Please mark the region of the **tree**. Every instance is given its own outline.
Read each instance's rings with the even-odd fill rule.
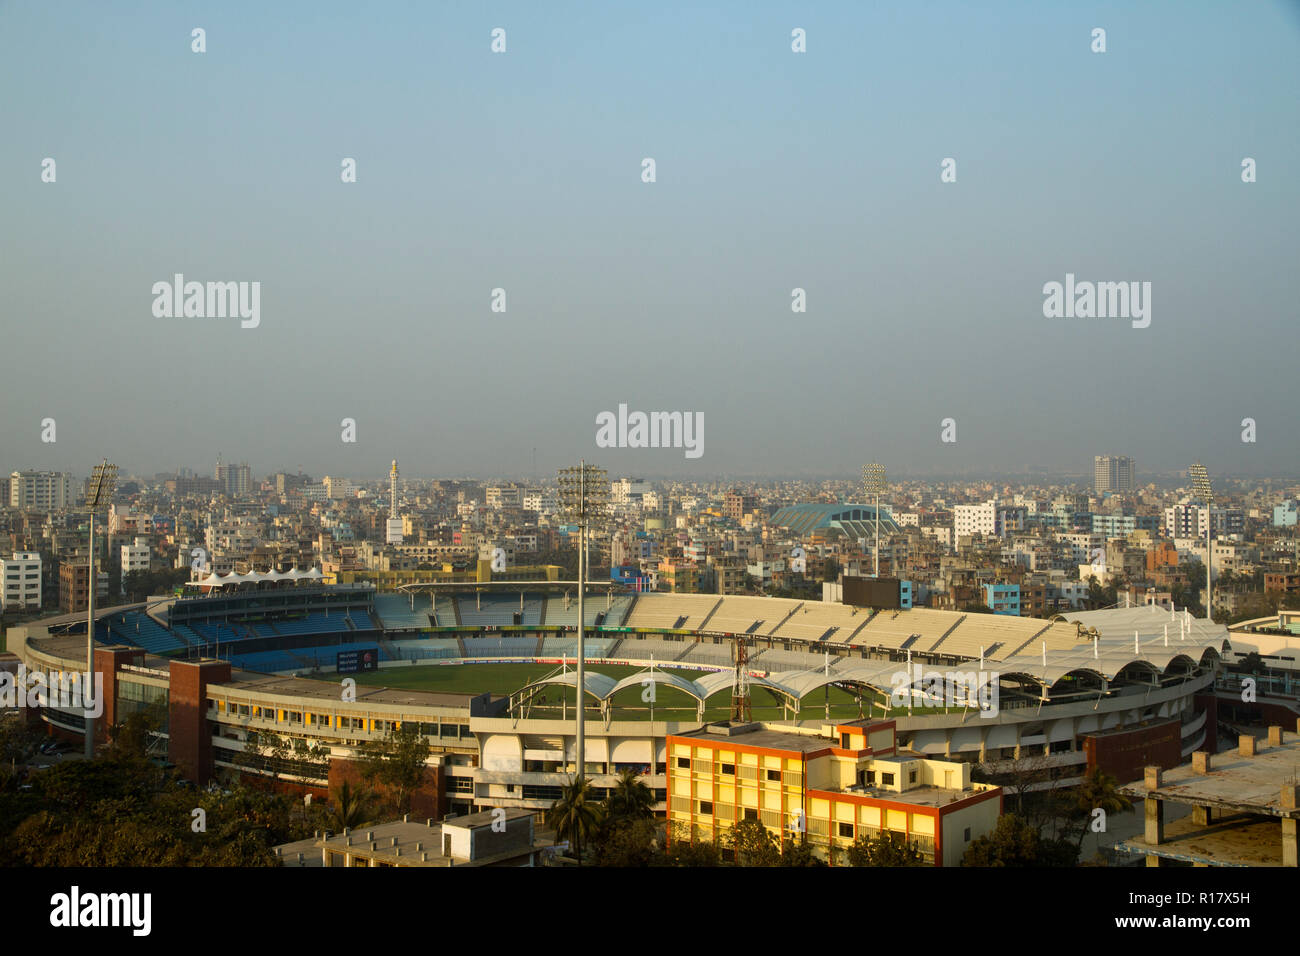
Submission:
[[[346,779],[333,794],[334,801],[327,818],[332,828],[337,832],[362,826],[370,819],[369,814],[374,795],[371,791],[363,787],[353,788]]]
[[[269,770],[272,782],[279,782],[281,762],[289,756],[289,747],[279,735],[273,732],[248,731],[243,748],[236,760],[238,764],[250,770],[259,771]]]
[[[639,819],[653,816],[654,793],[640,778],[636,771],[626,767],[619,775],[617,781],[606,802],[605,809],[607,817],[611,819]]]
[[[615,820],[605,819],[600,827],[600,835],[593,845],[595,861],[598,866],[613,867],[646,867],[661,862],[662,854],[660,848],[659,833],[653,818],[623,818]]]
[[[873,837],[865,834],[858,837],[847,851],[849,865],[856,867],[912,867],[925,865],[925,861],[916,844],[908,845],[905,837],[890,831],[884,831]]]
[[[417,725],[408,722],[389,732],[383,740],[370,742],[362,748],[361,775],[368,783],[381,785],[388,790],[398,814],[409,812],[411,796],[424,780],[426,762],[428,758],[428,745],[419,734]]]
[[[1104,773],[1099,766],[1086,778],[1084,783],[1075,790],[1075,809],[1079,822],[1079,834],[1076,847],[1075,860],[1082,851],[1082,843],[1089,830],[1096,809],[1102,809],[1107,816],[1132,810],[1132,801],[1126,796],[1119,792],[1117,779]]]
[[[561,796],[552,804],[547,816],[548,825],[555,831],[557,839],[570,841],[575,857],[581,865],[583,844],[595,834],[604,814],[602,806],[595,798],[590,779],[575,777],[561,789]]]
[[[735,864],[744,867],[767,867],[780,865],[781,859],[781,850],[775,838],[758,819],[744,819],[736,823],[727,833],[727,847],[733,851]]]
[[[797,842],[793,840],[784,850],[780,858],[780,865],[784,867],[823,867],[827,865],[824,861],[815,856],[805,834],[801,834]]]
[[[662,856],[657,858],[660,865],[679,867],[715,867],[720,865],[720,853],[717,845],[708,841],[692,842],[689,829],[681,824],[674,824],[672,831],[673,837]]]
[[[1037,829],[1015,813],[1001,816],[993,834],[979,837],[970,844],[963,858],[962,865],[976,867],[1033,867],[1073,865],[1077,854],[1076,848],[1065,841],[1042,839]]]

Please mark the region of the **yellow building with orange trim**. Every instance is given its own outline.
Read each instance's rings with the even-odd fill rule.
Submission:
[[[668,736],[668,836],[719,843],[738,819],[757,819],[785,846],[805,835],[815,855],[834,864],[847,862],[843,854],[859,836],[875,837],[886,831],[900,835],[921,852],[927,863],[937,866],[957,866],[972,840],[993,832],[1002,808],[1001,787],[970,782],[971,763],[934,759],[897,749],[894,720],[868,720],[817,727],[765,723],[712,724],[692,733]]]

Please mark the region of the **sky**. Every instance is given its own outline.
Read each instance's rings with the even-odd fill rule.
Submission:
[[[963,3],[138,3],[0,3],[0,467],[86,471],[104,456],[137,474],[247,460],[257,476],[284,470],[378,478],[397,457],[404,475],[549,475],[583,457],[615,473],[684,477],[854,474],[866,460],[912,476],[1055,469],[1088,474],[1094,454],[1132,455],[1140,472],[1174,470],[1200,459],[1217,474],[1298,474],[1296,222],[1300,207],[1300,3]],[[1044,284],[1076,280],[1151,282],[1151,320],[1044,317]],[[155,316],[153,287],[179,272],[190,282],[260,282],[260,320]],[[596,416],[619,408],[703,415],[702,448],[597,448]],[[943,159],[955,159],[956,182],[940,182]],[[1256,182],[1242,182],[1243,158],[1256,160]],[[356,182],[341,181],[343,159],[356,160]],[[206,52],[192,52],[192,29],[205,30]],[[505,30],[505,53],[491,52],[493,29]],[[792,312],[793,289],[805,289],[806,312]],[[793,29],[805,30],[806,53],[792,51]],[[1094,28],[1105,29],[1105,53],[1092,52]],[[655,182],[642,182],[644,158],[655,159]],[[505,312],[492,311],[493,289],[505,289]],[[55,159],[55,182],[42,182],[44,159]]]

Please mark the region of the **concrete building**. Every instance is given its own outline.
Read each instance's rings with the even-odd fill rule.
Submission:
[[[935,866],[957,866],[971,841],[992,832],[1002,809],[1002,788],[970,782],[971,764],[930,758],[898,749],[893,721],[857,721],[813,728],[755,723],[710,724],[695,732],[668,736],[669,840],[725,842],[726,832],[740,820],[759,820],[784,848],[806,837],[814,855],[833,864],[846,862],[844,852],[859,838],[894,832],[919,850],[926,862]]]
[[[516,809],[495,809],[436,822],[432,819],[414,823],[408,816],[401,820],[325,836],[313,842],[323,867],[494,867],[533,867],[539,855],[549,844],[537,841],[533,813]],[[305,861],[295,860],[294,845],[276,849],[288,865],[306,865]]]
[[[1237,751],[1216,754],[1202,749],[1192,754],[1192,763],[1165,770],[1155,766],[1147,767],[1143,781],[1121,789],[1122,793],[1144,803],[1145,827],[1143,835],[1117,844],[1114,849],[1145,856],[1147,866],[1161,866],[1163,861],[1191,863],[1195,866],[1249,866],[1298,867],[1297,826],[1300,821],[1300,785],[1296,783],[1295,768],[1300,761],[1300,740],[1280,726],[1270,726],[1265,744],[1253,736],[1241,735]],[[1165,821],[1165,803],[1191,805],[1192,814],[1167,825]]]
[[[7,502],[10,508],[41,510],[53,510],[65,508],[72,504],[71,487],[71,476],[64,472],[13,471],[9,479],[9,492]]]
[[[122,582],[122,590],[125,594],[125,579],[128,574],[149,571],[151,563],[151,549],[148,537],[136,537],[133,543],[120,545],[120,555]]]
[[[7,611],[19,608],[28,608],[39,609],[42,603],[42,560],[39,552],[14,552],[11,559],[0,559],[0,609]]]
[[[66,613],[83,612],[88,609],[88,593],[89,571],[88,563],[76,564],[64,561],[59,568],[59,600],[61,610]],[[99,603],[108,598],[108,572],[97,569],[98,584],[96,590],[96,602]]]
[[[1094,460],[1094,476],[1095,490],[1099,493],[1132,492],[1135,487],[1135,467],[1133,459],[1125,456],[1096,456]]]

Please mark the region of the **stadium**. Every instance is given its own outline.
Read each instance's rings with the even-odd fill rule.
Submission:
[[[900,749],[1011,771],[1027,762],[1075,777],[1096,766],[1131,780],[1147,762],[1173,766],[1215,743],[1214,671],[1228,646],[1224,627],[1152,607],[1076,613],[1047,620],[922,609],[877,609],[791,599],[666,593],[630,593],[617,586],[589,584],[586,602],[586,769],[599,793],[627,766],[646,773],[665,811],[666,737],[694,731],[729,714],[737,647],[743,639],[754,719],[812,726],[862,718],[894,720]],[[544,810],[574,771],[577,629],[576,583],[526,581],[413,585],[385,594],[366,584],[326,585],[317,571],[211,577],[174,595],[97,613],[95,667],[105,673],[104,717],[97,725],[97,740],[132,711],[153,707],[160,718],[154,746],[198,783],[253,772],[320,795],[349,775],[358,748],[408,721],[416,724],[432,750],[421,811],[436,815],[499,806]],[[28,669],[58,674],[85,667],[85,618],[69,614],[14,629],[8,645]],[[82,715],[45,707],[38,712],[53,733],[74,741],[85,737]],[[271,731],[295,743],[287,757],[244,753],[249,733]],[[953,675],[968,675],[962,693],[953,694]],[[357,681],[353,700],[341,688],[346,676]]]

